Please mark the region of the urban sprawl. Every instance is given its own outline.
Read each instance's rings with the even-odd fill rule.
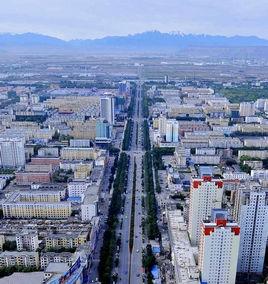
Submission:
[[[38,57],[33,60],[27,58],[0,64],[0,260],[0,283],[45,283],[49,284],[108,283],[135,284],[143,283],[194,284],[203,283],[214,284],[267,283],[268,265],[266,253],[268,229],[268,81],[256,74],[227,76],[211,73],[216,78],[208,80],[207,75],[195,70],[193,78],[169,75],[157,76],[157,69],[149,72],[145,61],[141,64],[120,58],[120,70],[93,60],[85,66],[82,60],[59,60],[52,64],[53,58]],[[159,72],[168,65],[159,62]],[[244,69],[247,63],[234,63]]]

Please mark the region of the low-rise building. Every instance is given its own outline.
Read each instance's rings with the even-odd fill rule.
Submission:
[[[37,252],[31,252],[23,251],[25,252],[9,251],[5,251],[1,253],[0,254],[0,268],[7,267],[15,266],[26,267],[34,267],[38,268],[39,266],[39,257]]]
[[[82,244],[86,243],[89,236],[89,232],[85,230],[80,231],[72,232],[50,234],[46,237],[45,238],[45,245],[46,249],[57,248],[75,248]]]
[[[196,247],[191,246],[191,245],[187,230],[187,225],[184,219],[180,210],[176,210],[172,211],[167,211],[168,227],[171,245],[172,255],[172,259],[174,264],[175,270],[175,280],[177,284],[183,284],[187,283],[192,284],[196,284],[200,283],[199,278],[199,272],[198,267],[196,263],[196,259],[198,251]]]
[[[34,218],[59,219],[64,219],[70,217],[71,213],[71,203],[66,201],[52,202],[43,202],[39,199],[41,201],[28,201],[28,196],[25,200],[25,196],[20,192],[15,192],[5,200],[2,204],[4,218],[23,218],[30,219]],[[38,198],[41,198],[39,194]]]
[[[218,165],[220,162],[220,156],[216,155],[210,155],[206,154],[208,155],[192,155],[191,157],[191,161],[195,164],[201,164]]]
[[[81,206],[81,217],[82,221],[91,221],[92,218],[98,215],[98,195],[94,194],[87,193],[84,198],[83,202]]]
[[[41,269],[45,269],[48,265],[50,263],[67,263],[70,267],[73,261],[73,253],[67,252],[55,253],[57,252],[44,252],[46,253],[41,253],[40,258],[40,265]]]
[[[25,231],[21,230],[16,236],[16,242],[17,250],[20,251],[27,250],[32,251],[36,251],[38,248],[39,244],[38,239],[38,235],[37,231]]]

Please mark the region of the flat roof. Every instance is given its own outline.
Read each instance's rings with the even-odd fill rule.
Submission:
[[[39,284],[43,283],[44,275],[44,273],[42,272],[28,272],[26,273],[16,272],[11,275],[0,279],[0,284],[15,284],[13,283],[27,284],[32,283]]]
[[[172,252],[172,256],[175,268],[176,279],[177,283],[187,283],[196,284],[200,283],[199,280],[199,272],[198,267],[195,260],[195,256],[197,253],[197,247],[190,246],[191,245],[187,230],[187,225],[183,218],[181,210],[172,210],[167,212],[169,231],[171,243]]]

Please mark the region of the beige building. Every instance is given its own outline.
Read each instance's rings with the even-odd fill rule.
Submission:
[[[25,252],[9,251],[5,251],[0,254],[0,268],[7,267],[15,266],[26,267],[34,267],[38,268],[39,266],[39,257],[37,252],[29,252],[23,251]]]
[[[95,160],[100,155],[100,151],[93,148],[77,148],[65,147],[67,148],[62,148],[61,153],[61,158],[65,160]]]
[[[75,248],[82,244],[86,243],[89,235],[89,231],[81,231],[79,232],[75,232],[61,233],[51,234],[45,238],[45,245],[46,249],[57,248]]]
[[[44,200],[59,200],[57,196],[52,194],[51,196],[47,194],[42,195],[34,194],[30,194],[26,195],[19,192],[15,192],[2,204],[3,212],[5,218],[31,218],[60,219],[64,219],[70,217],[71,213],[71,203],[63,201],[41,201]]]

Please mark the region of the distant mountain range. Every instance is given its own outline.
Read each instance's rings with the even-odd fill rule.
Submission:
[[[156,31],[151,31],[132,35],[122,36],[110,36],[99,39],[72,40],[66,41],[53,37],[33,33],[15,34],[5,33],[7,34],[0,34],[0,52],[6,52],[10,51],[14,52],[37,51],[48,51],[55,52],[56,50],[61,51],[72,51],[77,50],[85,52],[120,52],[124,51],[137,52],[175,52],[182,49],[193,48],[220,48],[224,47],[228,48],[235,47],[268,47],[268,40],[259,38],[255,36],[237,36],[227,37],[225,36],[201,35],[176,33],[163,33]]]

